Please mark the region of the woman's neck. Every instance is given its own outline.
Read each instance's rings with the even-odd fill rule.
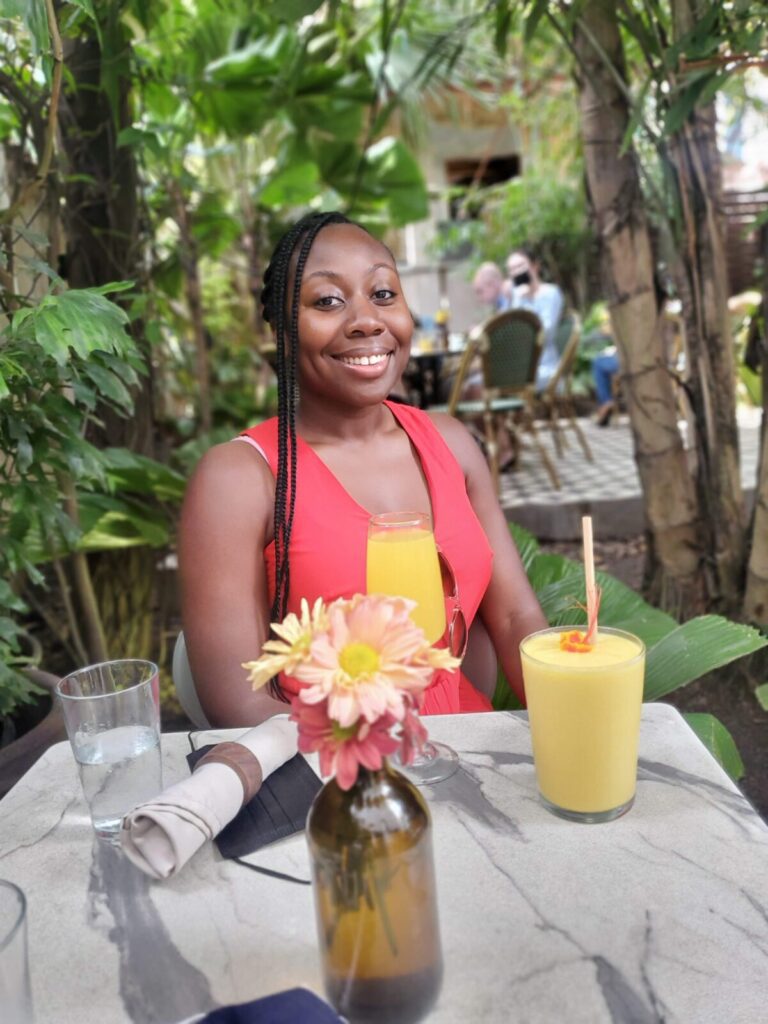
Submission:
[[[341,441],[353,440],[359,443],[379,435],[393,424],[393,416],[389,409],[381,402],[374,405],[361,408],[331,408],[327,402],[317,402],[310,397],[300,399],[297,409],[296,419],[298,432],[308,444],[330,444]]]

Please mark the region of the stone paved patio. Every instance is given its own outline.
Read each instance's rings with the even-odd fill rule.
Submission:
[[[627,417],[623,416],[606,428],[599,428],[586,418],[579,421],[594,455],[594,462],[587,461],[572,429],[564,431],[569,443],[562,458],[558,458],[549,430],[540,425],[540,436],[556,467],[562,486],[560,491],[554,489],[530,438],[526,438],[518,468],[502,475],[501,502],[507,517],[533,532],[539,540],[575,540],[581,536],[581,516],[592,514],[595,536],[603,539],[635,536],[644,530],[644,521],[640,485],[633,453],[632,437]],[[760,410],[740,406],[739,425],[741,456],[741,477],[746,501],[751,502],[754,492],[759,442]]]

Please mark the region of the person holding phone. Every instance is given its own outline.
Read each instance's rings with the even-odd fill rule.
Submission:
[[[555,331],[563,311],[564,303],[563,293],[557,285],[541,281],[539,261],[531,251],[520,249],[512,252],[507,259],[506,266],[512,288],[510,308],[530,310],[538,316],[544,329],[543,346],[537,370],[536,388],[539,392],[545,387],[556,370],[560,356],[554,341]]]

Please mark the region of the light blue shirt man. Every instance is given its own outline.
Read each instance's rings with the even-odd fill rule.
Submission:
[[[543,346],[537,369],[536,380],[536,390],[540,391],[545,387],[558,365],[560,356],[554,341],[555,331],[562,315],[564,303],[562,291],[554,284],[541,282],[538,275],[538,265],[523,252],[513,252],[507,259],[507,269],[513,285],[510,309],[524,309],[534,312],[540,319],[544,332]]]

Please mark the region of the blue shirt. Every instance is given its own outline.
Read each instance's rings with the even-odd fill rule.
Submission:
[[[563,294],[556,285],[549,283],[541,283],[534,295],[521,294],[521,288],[514,288],[510,309],[524,309],[534,312],[540,319],[544,332],[543,346],[537,369],[536,382],[537,390],[544,388],[556,370],[560,357],[554,341],[555,331],[560,319],[564,306]]]

